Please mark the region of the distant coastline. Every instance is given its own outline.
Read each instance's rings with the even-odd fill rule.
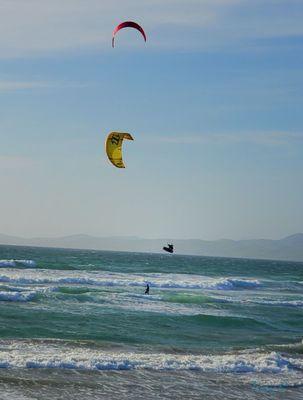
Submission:
[[[205,256],[247,258],[258,259],[266,259],[292,261],[303,261],[303,233],[298,233],[279,240],[262,239],[240,240],[220,239],[222,240],[209,241],[198,239],[179,239],[173,240],[176,250],[176,254]],[[66,236],[55,238],[32,238],[28,239],[20,237],[0,234],[0,245],[7,245],[31,246],[40,247],[63,248],[77,249],[100,250],[119,251],[142,252],[148,252],[157,253],[161,252],[162,246],[168,241],[166,238],[160,239],[148,239],[133,237],[98,237],[81,234]]]

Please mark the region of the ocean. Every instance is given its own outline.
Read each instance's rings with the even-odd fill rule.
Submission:
[[[303,399],[303,263],[289,262],[140,253],[0,246],[0,399],[65,399],[212,399]],[[143,295],[147,282],[150,286],[150,295]]]

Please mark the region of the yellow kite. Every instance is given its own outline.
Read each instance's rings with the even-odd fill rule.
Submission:
[[[125,168],[122,157],[122,143],[124,139],[133,140],[134,140],[132,136],[128,133],[118,132],[111,132],[108,136],[105,143],[106,151],[108,157],[111,163],[118,168]]]

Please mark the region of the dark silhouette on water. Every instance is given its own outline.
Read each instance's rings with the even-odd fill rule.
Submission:
[[[150,288],[148,283],[146,286],[146,288],[145,293],[143,293],[149,295],[149,290]]]
[[[165,245],[163,248],[163,250],[169,253],[173,253],[174,252],[174,248],[173,244],[167,244],[167,248]]]

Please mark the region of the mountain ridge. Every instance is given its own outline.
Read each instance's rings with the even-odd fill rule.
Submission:
[[[270,259],[293,261],[303,261],[303,233],[297,233],[281,239],[249,239],[243,240],[221,239],[212,241],[199,239],[177,239],[173,240],[177,254],[182,254],[206,256],[230,257]],[[132,236],[126,237],[98,237],[85,234],[77,234],[58,237],[44,237],[24,238],[10,235],[0,234],[0,244],[5,245],[11,245],[28,246],[66,248],[97,250],[127,251],[134,252],[147,252],[158,253],[162,251],[162,247],[168,241],[172,241],[165,238],[155,239],[149,239]]]

